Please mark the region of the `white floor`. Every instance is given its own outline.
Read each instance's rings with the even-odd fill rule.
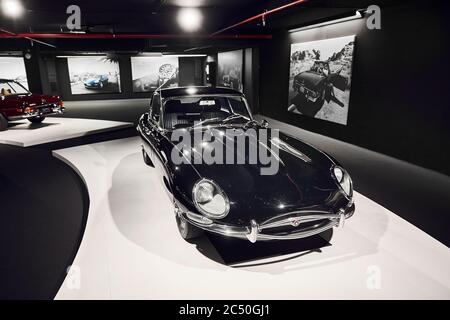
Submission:
[[[7,131],[0,132],[0,143],[14,145],[24,147],[64,140],[99,133],[116,130],[133,126],[133,123],[112,121],[87,119],[65,118],[50,117],[45,119],[42,124],[32,124],[27,120],[12,122]]]
[[[216,262],[201,252],[206,250],[213,252],[214,248],[206,238],[198,246],[185,242],[178,234],[169,200],[153,169],[145,166],[141,158],[139,138],[135,137],[55,151],[54,155],[74,167],[84,179],[90,195],[90,209],[84,237],[74,262],[75,267],[67,278],[57,294],[57,299],[323,299],[450,299],[450,252],[448,248],[409,223],[359,193],[355,193],[357,211],[342,230],[335,231],[330,246],[323,248],[321,253],[315,252],[300,256],[296,254],[268,259],[263,262],[274,262],[254,266],[235,268]]]

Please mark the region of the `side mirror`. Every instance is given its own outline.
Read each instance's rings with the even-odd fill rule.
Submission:
[[[268,128],[269,126],[269,122],[267,120],[263,119],[261,122],[261,126],[264,128]]]

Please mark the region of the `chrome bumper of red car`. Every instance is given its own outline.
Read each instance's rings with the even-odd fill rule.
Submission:
[[[291,240],[309,237],[323,232],[334,227],[343,227],[346,219],[350,218],[353,214],[356,206],[351,202],[348,207],[340,209],[337,213],[317,210],[303,210],[289,213],[275,217],[258,224],[255,220],[251,220],[249,226],[234,226],[225,224],[209,219],[202,215],[194,213],[182,209],[176,204],[176,214],[193,225],[207,231],[223,235],[224,236],[246,239],[253,243],[259,240]],[[278,231],[276,230],[284,227],[284,231]]]
[[[60,106],[51,105],[47,106],[40,107],[33,112],[27,113],[26,113],[16,116],[8,117],[8,121],[13,121],[27,119],[35,117],[46,116],[50,115],[63,114],[65,110],[65,108]]]

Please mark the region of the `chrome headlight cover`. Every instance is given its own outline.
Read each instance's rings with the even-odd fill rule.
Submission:
[[[331,170],[332,176],[335,181],[340,187],[341,189],[349,200],[353,199],[353,187],[352,180],[350,176],[346,170],[339,166],[333,166]]]
[[[216,219],[220,219],[225,217],[228,215],[230,208],[230,203],[228,198],[224,191],[212,180],[204,178],[195,183],[192,193],[192,198],[195,206],[199,212],[203,214],[209,218]]]

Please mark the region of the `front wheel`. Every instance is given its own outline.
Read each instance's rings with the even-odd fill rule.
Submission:
[[[203,230],[191,224],[184,219],[176,215],[176,220],[179,232],[183,239],[188,240],[194,239],[200,237],[204,232]]]
[[[45,118],[46,117],[42,117],[38,116],[38,117],[29,118],[28,120],[32,123],[37,124],[42,123]]]

